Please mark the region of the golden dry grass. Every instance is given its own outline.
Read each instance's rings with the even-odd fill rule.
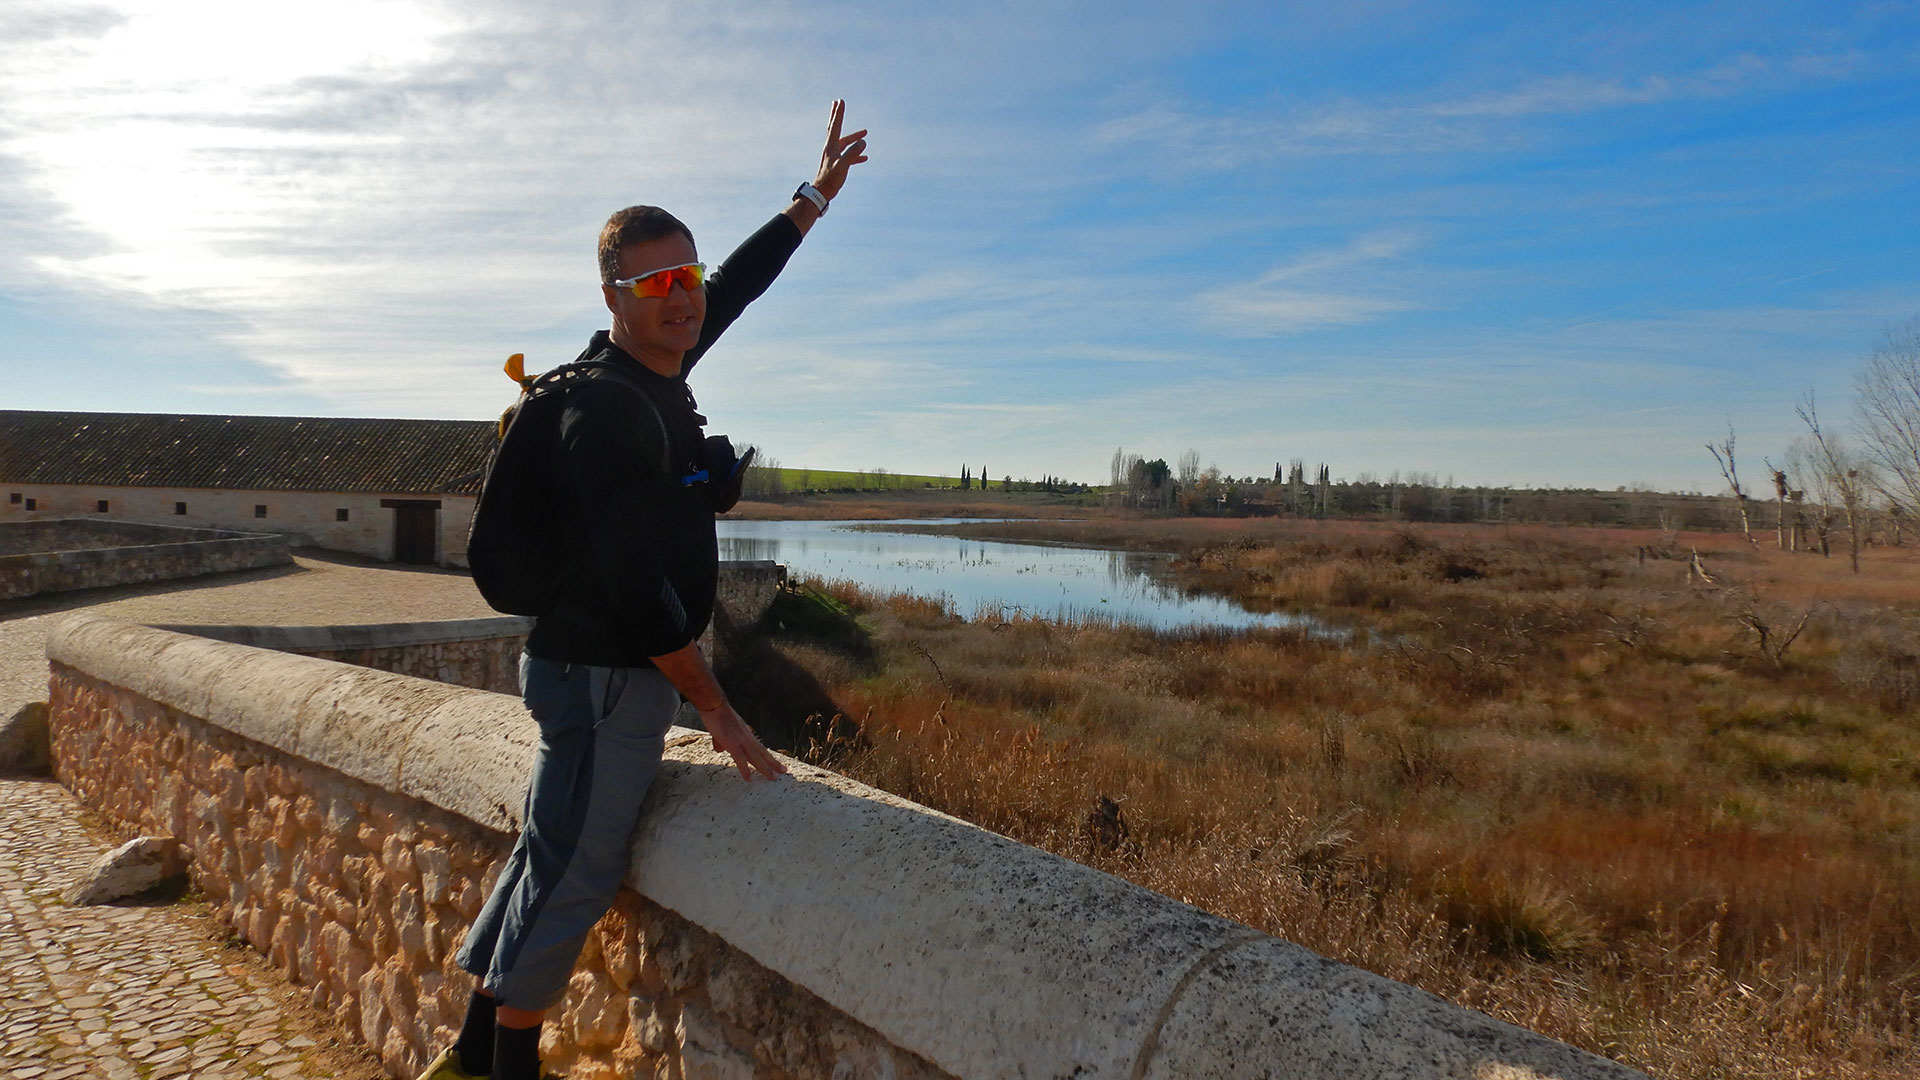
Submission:
[[[928,603],[839,592],[872,634],[878,660],[860,662],[815,643],[775,643],[818,677],[860,736],[815,742],[812,755],[866,781],[1478,1009],[1671,1077],[1920,1076],[1913,1057],[1920,1028],[1920,669],[1920,554],[1874,549],[1856,578],[1843,561],[1751,548],[1732,536],[1697,538],[1714,586],[1692,584],[1659,535],[1588,529],[1255,521],[1109,521],[986,527],[976,531],[1177,550],[1183,581],[1257,605],[1306,611],[1354,631],[1346,639],[1293,632],[1163,635],[1120,627],[955,616]],[[1108,846],[1085,823],[1101,794],[1118,800],[1129,838]],[[1810,610],[1803,632],[1781,653],[1776,644]]]

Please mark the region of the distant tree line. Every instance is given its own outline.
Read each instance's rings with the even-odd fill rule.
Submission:
[[[1302,458],[1276,464],[1270,476],[1233,476],[1211,466],[1201,468],[1199,451],[1190,449],[1179,455],[1174,466],[1118,447],[1112,457],[1107,498],[1115,504],[1188,516],[1270,516],[1360,518],[1432,522],[1540,522],[1579,525],[1609,525],[1715,531],[1726,527],[1728,500],[1719,496],[1656,492],[1643,485],[1605,490],[1580,488],[1519,488],[1456,484],[1453,479],[1416,471],[1336,477],[1324,461],[1309,467]]]

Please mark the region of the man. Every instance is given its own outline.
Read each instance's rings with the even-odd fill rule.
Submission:
[[[538,1035],[545,1011],[559,1003],[587,933],[607,910],[628,869],[632,831],[681,697],[693,703],[716,748],[730,754],[744,781],[787,772],[730,705],[695,643],[711,615],[718,566],[710,487],[724,477],[703,477],[702,425],[686,375],[731,322],[768,287],[864,155],[866,131],[841,134],[844,102],[835,101],[817,175],[797,190],[789,207],[741,245],[708,281],[687,226],[656,206],[629,207],[614,214],[599,236],[599,263],[611,328],[595,335],[583,356],[616,368],[620,377],[584,379],[567,393],[550,453],[551,477],[562,509],[554,526],[565,540],[570,569],[552,609],[536,619],[520,667],[524,699],[541,733],[521,836],[457,959],[477,980],[459,1038],[422,1075],[422,1080],[538,1080]]]

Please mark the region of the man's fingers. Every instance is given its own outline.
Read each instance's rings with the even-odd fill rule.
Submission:
[[[760,769],[771,779],[776,779],[789,771],[788,767],[776,756],[769,750],[762,747],[761,752],[765,763]]]
[[[743,750],[730,751],[736,767],[744,781],[751,782],[755,770],[770,780],[776,780],[788,771],[784,764],[763,747],[756,745]]]
[[[740,730],[724,730],[718,734],[710,733],[715,750],[729,755],[744,781],[752,781],[752,772],[757,771],[772,781],[787,772],[787,767],[743,726]]]
[[[771,780],[776,778],[787,770],[784,766],[772,753],[757,742],[747,748],[746,758],[752,765],[754,769]]]
[[[828,138],[828,144],[832,145],[837,142],[840,137],[840,131],[844,110],[844,99],[835,99],[830,108],[830,120]]]

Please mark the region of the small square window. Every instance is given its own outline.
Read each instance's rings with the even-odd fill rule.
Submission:
[[[109,512],[109,501],[104,499],[96,501],[96,512],[101,513],[105,513]]]
[[[24,508],[28,511],[35,511],[37,508],[37,500],[33,498],[26,498]]]
[[[176,502],[174,505],[174,513],[178,516],[184,516],[187,512],[187,504],[184,502]]]
[[[349,510],[346,508],[336,508],[336,522],[345,522],[349,521]]]
[[[267,506],[263,504],[256,504],[254,507],[254,517],[257,519],[265,518],[267,515]]]
[[[22,503],[23,498],[22,493],[14,492],[10,493],[9,502],[11,504],[17,505]]]

